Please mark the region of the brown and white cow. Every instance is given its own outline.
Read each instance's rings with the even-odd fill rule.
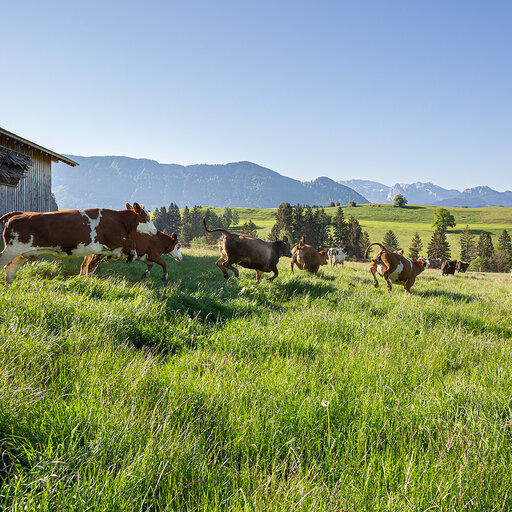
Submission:
[[[95,209],[75,210],[42,213],[38,212],[11,212],[1,217],[0,221],[5,223],[3,235],[5,247],[0,256],[0,268],[4,267],[7,284],[12,282],[18,269],[26,260],[45,255],[61,258],[79,257],[94,254],[118,258],[125,257],[129,263],[137,256],[135,243],[129,236],[134,232],[156,234],[156,229],[144,207],[135,202],[132,206],[127,203],[126,210]]]
[[[147,267],[146,271],[141,275],[141,279],[146,278],[150,273],[154,263],[159,264],[163,270],[163,280],[168,279],[167,266],[161,256],[164,254],[170,254],[176,261],[181,261],[183,257],[181,251],[181,244],[178,243],[177,235],[173,232],[170,236],[163,231],[157,231],[157,235],[151,235],[135,232],[128,236],[135,242],[137,255],[137,259],[146,263]],[[84,257],[80,271],[80,275],[90,276],[96,269],[102,261],[118,261],[110,257],[103,257],[93,254]]]
[[[329,248],[327,252],[328,259],[330,267],[336,268],[337,264],[341,263],[342,268],[343,268],[345,260],[347,256],[347,251],[343,248]]]
[[[405,293],[408,293],[415,281],[416,277],[428,267],[427,261],[422,258],[415,260],[410,260],[406,258],[401,254],[389,251],[381,243],[372,243],[367,248],[363,256],[367,259],[368,251],[373,245],[377,245],[382,249],[371,259],[372,263],[370,269],[374,282],[374,286],[378,288],[378,282],[374,274],[378,273],[386,280],[388,292],[392,291],[392,283],[400,284],[404,286]]]
[[[231,265],[237,264],[245,268],[256,270],[256,282],[259,283],[263,272],[274,272],[273,276],[266,279],[273,281],[278,275],[277,264],[281,256],[291,256],[290,245],[286,236],[280,241],[269,242],[249,235],[235,234],[220,228],[212,229],[208,229],[206,223],[206,219],[203,218],[204,227],[206,232],[221,232],[222,236],[219,240],[220,257],[216,263],[226,279],[229,277],[226,268],[230,269],[238,279],[239,271]]]
[[[302,270],[306,270],[312,273],[317,273],[321,265],[327,265],[327,256],[324,250],[319,251],[310,245],[304,243],[304,237],[301,237],[300,243],[293,247],[292,251],[291,266],[291,272],[294,273],[294,265],[297,265],[298,268]]]

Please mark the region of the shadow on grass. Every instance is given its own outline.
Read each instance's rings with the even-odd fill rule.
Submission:
[[[435,297],[446,298],[452,301],[458,302],[469,303],[474,301],[475,297],[468,295],[462,293],[439,289],[432,290],[424,290],[416,293],[420,296],[428,298],[429,297]]]

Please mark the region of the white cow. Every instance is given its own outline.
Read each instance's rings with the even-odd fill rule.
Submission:
[[[336,267],[337,263],[341,263],[342,267],[343,268],[345,260],[347,256],[347,253],[345,249],[341,248],[330,248],[328,251],[328,257],[329,263],[331,267]]]

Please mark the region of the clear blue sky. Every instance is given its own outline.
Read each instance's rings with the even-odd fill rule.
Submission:
[[[38,1],[2,2],[2,61],[0,75],[0,126],[60,153],[83,155],[122,155],[154,159],[164,163],[221,163],[249,160],[295,178],[308,181],[324,174],[336,180],[357,178],[387,183],[425,181],[460,189],[485,184],[499,190],[512,189],[512,1],[439,0],[418,2],[386,0],[318,1],[153,1]]]

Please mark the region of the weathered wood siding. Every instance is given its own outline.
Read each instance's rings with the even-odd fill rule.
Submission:
[[[16,187],[9,186],[0,184],[0,216],[8,212],[16,210],[25,211],[51,211],[51,157],[37,150],[33,150],[32,165],[25,178],[22,179]],[[14,141],[5,137],[0,134],[0,145],[20,152],[25,154],[29,154],[31,148],[23,144],[19,145]]]

